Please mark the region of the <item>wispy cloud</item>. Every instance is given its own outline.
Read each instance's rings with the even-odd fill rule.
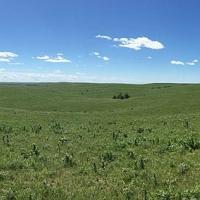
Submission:
[[[194,61],[189,62],[185,62],[178,60],[173,60],[172,59],[171,64],[176,65],[182,65],[182,66],[186,65],[195,66],[198,62],[198,60],[196,59],[192,60]]]
[[[163,49],[164,47],[164,46],[161,42],[157,41],[154,41],[146,37],[139,37],[137,38],[114,38],[113,41],[118,43],[118,45],[119,47],[128,48],[136,50],[141,50],[143,48],[147,48],[156,50]]]
[[[0,52],[0,62],[4,62],[8,63],[12,61],[14,58],[18,57],[18,55],[12,52]]]
[[[110,40],[112,40],[112,37],[105,35],[97,35],[96,38]]]
[[[105,61],[109,61],[111,59],[105,56],[102,56],[104,57],[100,57]]]
[[[59,70],[57,70],[49,72],[28,72],[22,71],[24,72],[18,71],[9,71],[3,68],[0,68],[0,82],[69,82],[74,82],[82,79],[84,76],[85,75],[76,73],[72,74],[68,74],[63,72]]]
[[[181,61],[176,60],[172,60],[171,63],[171,64],[176,65],[185,65],[185,63]]]
[[[197,60],[199,59],[195,59],[191,62],[196,63],[200,62]]]
[[[64,54],[58,53],[55,57],[51,57],[47,55],[41,56],[37,56],[36,59],[46,61],[44,62],[55,63],[71,63],[71,60],[67,59],[62,55]]]
[[[193,62],[188,62],[185,64],[192,66],[197,65]]]
[[[100,53],[98,52],[92,52],[91,55],[93,55],[100,59],[101,59],[105,61],[109,61],[111,59],[109,57],[100,55]]]
[[[24,63],[16,62],[10,62],[7,64],[14,65],[24,65]]]
[[[100,56],[100,53],[98,52],[93,52],[93,55],[98,56]]]
[[[122,77],[107,75],[103,76],[99,74],[100,75],[88,74],[79,72],[71,73],[67,73],[62,71],[58,69],[53,71],[45,72],[33,72],[27,71],[15,71],[7,70],[3,68],[0,68],[0,82],[81,82],[102,83],[106,83],[104,82],[111,83],[131,83],[132,81],[126,77]]]

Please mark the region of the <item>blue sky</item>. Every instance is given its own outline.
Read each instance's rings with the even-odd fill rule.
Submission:
[[[20,0],[16,1],[12,0],[0,0],[0,81],[17,82],[58,82],[62,81],[85,82],[111,82],[134,83],[171,82],[187,82],[196,83],[200,82],[200,28],[199,24],[200,14],[199,10],[200,6],[200,0],[105,0]]]

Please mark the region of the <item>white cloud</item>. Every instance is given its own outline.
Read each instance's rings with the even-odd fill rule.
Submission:
[[[7,63],[11,62],[14,58],[18,57],[18,55],[14,53],[10,52],[0,52],[0,62],[7,62]]]
[[[188,62],[185,64],[192,66],[196,65],[196,63],[194,62]]]
[[[152,59],[152,57],[150,56],[148,56],[147,59]]]
[[[96,38],[110,40],[111,40],[113,39],[109,36],[103,35],[97,35]]]
[[[185,63],[188,65],[193,66],[194,66],[199,62],[197,61],[199,60],[195,59],[193,61]]]
[[[50,59],[50,57],[46,55],[42,56],[37,56],[36,58],[40,60],[46,60]]]
[[[140,37],[136,38],[114,38],[113,40],[114,42],[118,42],[120,44],[117,46],[121,47],[128,48],[136,50],[141,50],[141,48],[146,48],[158,50],[159,49],[163,49],[164,47],[164,46],[161,42],[157,41],[154,41],[146,37]]]
[[[92,52],[91,55],[93,55],[100,59],[104,60],[105,61],[109,61],[111,59],[106,56],[101,56],[99,52]]]
[[[7,63],[11,61],[10,59],[6,58],[1,58],[0,56],[0,62],[7,62]]]
[[[199,62],[198,59],[196,59],[191,62],[195,63],[198,63]]]
[[[36,59],[46,61],[44,62],[55,63],[71,63],[71,60],[69,60],[65,58],[64,58],[63,54],[59,53],[54,57],[51,57],[47,55],[41,56],[37,56]]]
[[[61,56],[56,56],[58,57],[54,57],[46,60],[46,62],[57,63],[71,63],[71,61],[67,59],[65,59],[65,58]]]
[[[0,57],[3,58],[11,58],[18,57],[18,55],[14,53],[10,52],[0,52]]]
[[[173,60],[172,59],[171,64],[176,65],[185,65],[185,63],[181,61]]]
[[[97,52],[93,52],[93,53],[95,56],[99,56],[101,54]]]
[[[176,60],[172,60],[171,63],[171,64],[178,65],[186,65],[195,66],[198,62],[198,60],[196,59],[190,62],[184,62]]]
[[[109,61],[111,59],[109,58],[105,56],[104,56],[101,58],[105,61]]]

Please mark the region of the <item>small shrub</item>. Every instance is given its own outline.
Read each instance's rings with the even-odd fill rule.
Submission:
[[[127,93],[124,94],[124,95],[121,93],[117,94],[119,95],[115,95],[111,98],[116,99],[121,99],[121,100],[130,98],[130,95]]]
[[[130,98],[130,96],[127,92],[126,94],[125,92],[124,97],[126,99]]]

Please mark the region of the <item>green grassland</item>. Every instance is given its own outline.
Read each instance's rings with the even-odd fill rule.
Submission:
[[[127,200],[158,200],[189,200],[200,199],[200,85],[178,84],[159,84],[137,85],[113,84],[97,84],[59,83],[57,84],[0,84],[0,200],[8,199],[49,200],[81,199],[86,200]],[[130,94],[131,98],[122,100],[118,99],[112,99],[113,95],[117,95],[121,92]]]

